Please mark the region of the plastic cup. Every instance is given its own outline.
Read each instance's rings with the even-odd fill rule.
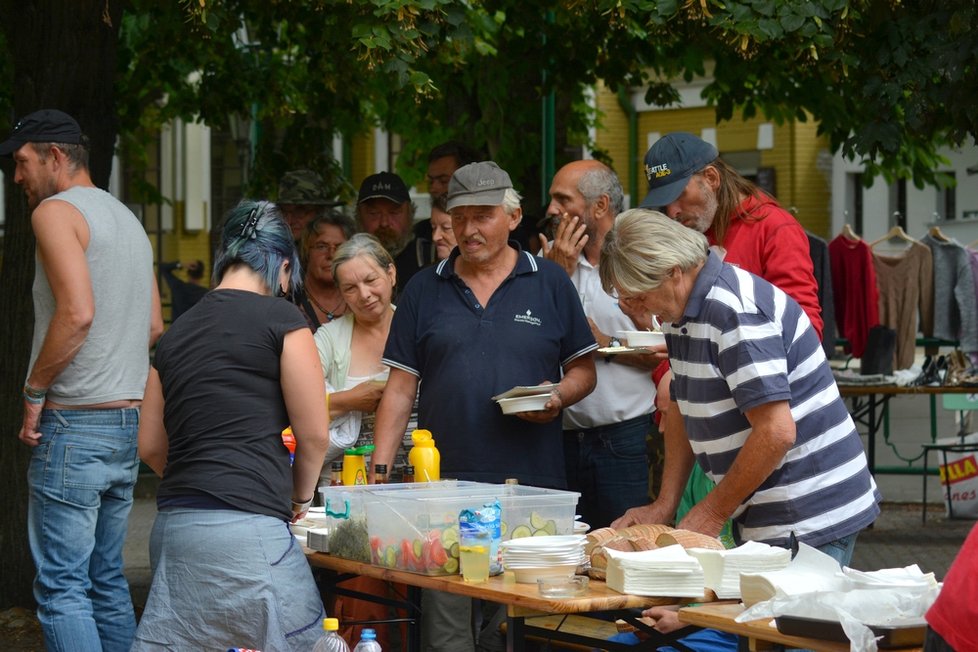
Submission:
[[[462,580],[469,583],[480,583],[488,581],[491,543],[491,533],[486,530],[480,529],[476,531],[460,533],[459,546],[459,558]]]

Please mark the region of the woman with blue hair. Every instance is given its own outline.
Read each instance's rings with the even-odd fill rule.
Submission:
[[[149,541],[154,578],[132,650],[187,649],[225,649],[236,646],[268,650],[311,650],[320,633],[324,613],[320,596],[303,553],[288,529],[288,522],[301,518],[311,504],[328,444],[328,418],[322,372],[312,335],[299,309],[283,298],[302,278],[291,234],[273,203],[245,200],[228,214],[214,268],[214,289],[172,325],[159,341],[146,389],[138,437],[140,458],[162,477],[157,494],[158,513]],[[283,442],[282,432],[290,424],[295,438],[294,464]]]

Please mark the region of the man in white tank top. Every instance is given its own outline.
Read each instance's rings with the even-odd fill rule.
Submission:
[[[159,295],[153,275],[152,250],[142,225],[123,204],[93,184],[88,169],[88,142],[73,117],[56,110],[41,110],[22,118],[0,148],[0,155],[13,157],[17,166],[14,179],[26,193],[37,243],[34,287],[35,327],[30,364],[23,391],[24,417],[18,438],[32,449],[28,522],[30,546],[37,570],[33,589],[48,650],[129,650],[136,625],[127,583],[122,571],[122,551],[138,468],[137,437],[139,411],[148,370],[148,349],[162,331]]]

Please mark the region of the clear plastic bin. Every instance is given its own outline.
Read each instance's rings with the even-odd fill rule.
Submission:
[[[396,493],[405,495],[433,490],[448,491],[475,485],[480,483],[452,480],[448,480],[436,483],[417,483],[345,486],[321,486],[318,491],[325,510],[325,526],[329,531],[325,545],[329,553],[344,558],[370,563],[371,557],[368,539],[367,516],[365,508],[365,499],[369,496]]]
[[[501,506],[501,539],[538,535],[572,534],[575,510],[580,493],[540,488],[522,485],[498,485],[482,483],[460,483],[455,488],[421,484],[413,491],[381,491],[364,493],[363,502],[367,516],[368,542],[371,562],[391,568],[433,575],[450,575],[458,572],[458,517],[461,510],[478,508],[498,498]]]

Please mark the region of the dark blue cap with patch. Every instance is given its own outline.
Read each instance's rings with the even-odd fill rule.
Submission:
[[[696,136],[686,132],[675,132],[660,138],[646,153],[644,161],[644,169],[648,184],[648,193],[640,204],[642,208],[658,209],[675,201],[683,192],[690,177],[714,161],[719,155],[716,147]]]

